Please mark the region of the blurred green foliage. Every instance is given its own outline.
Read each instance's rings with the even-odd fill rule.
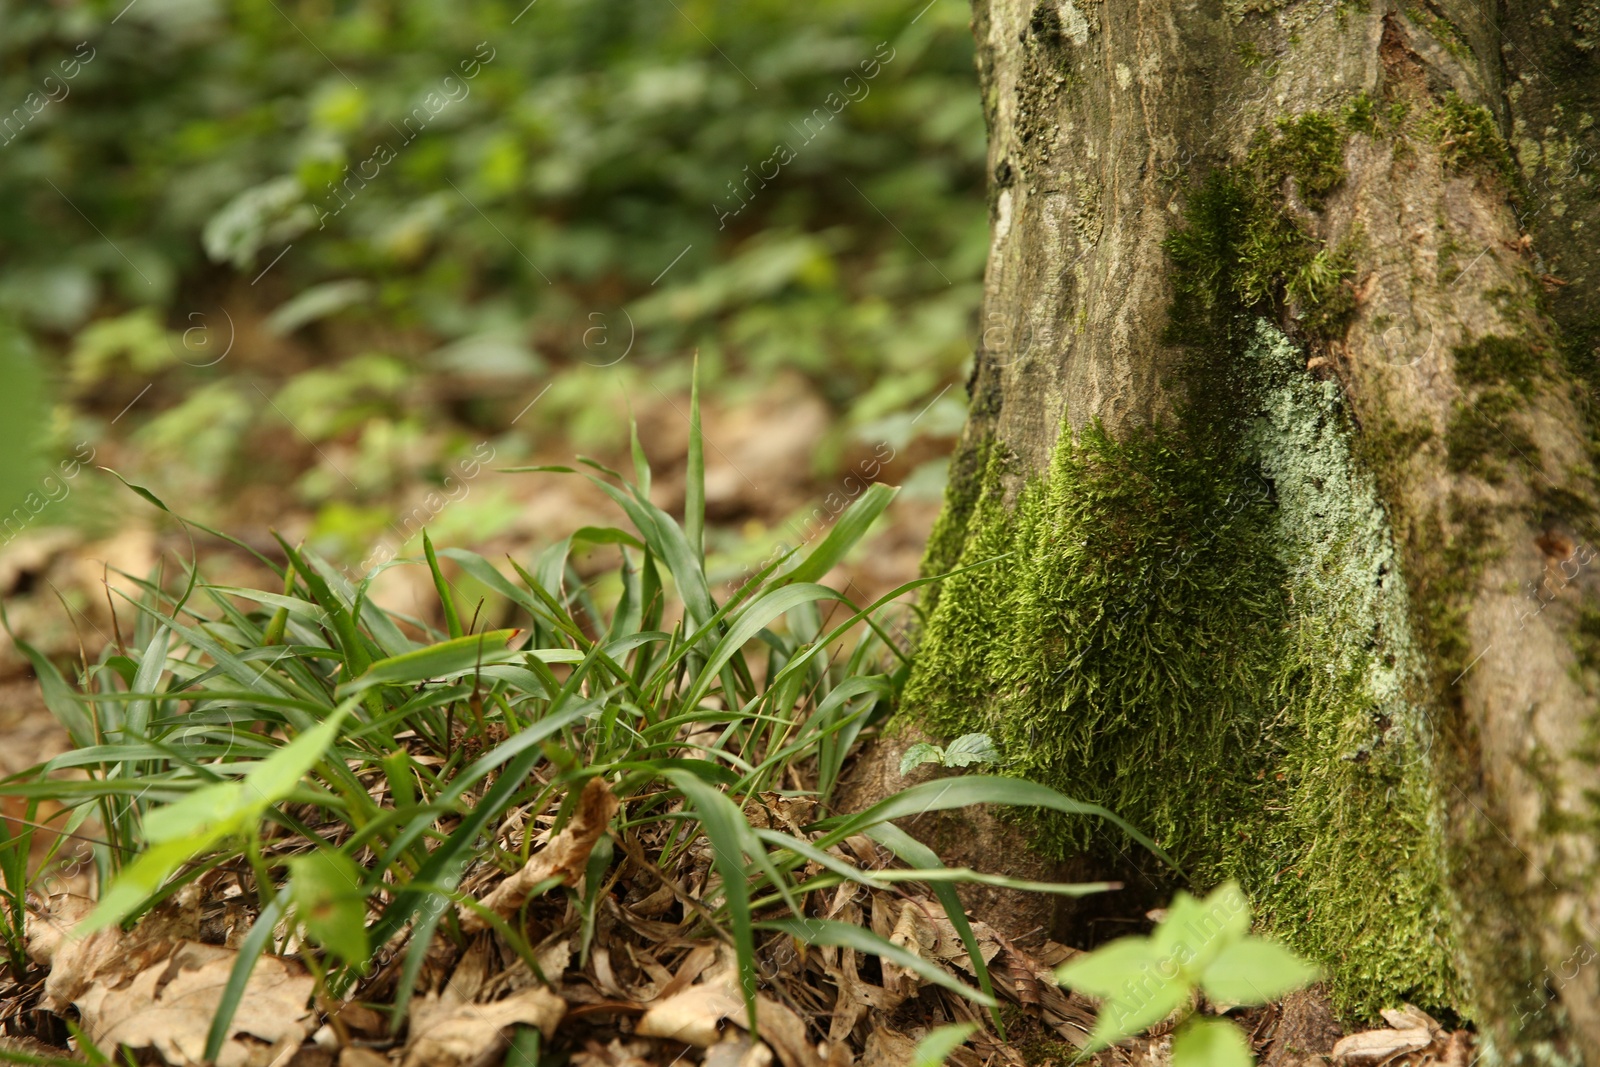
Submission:
[[[965,3],[832,0],[802,5],[760,0],[56,0],[0,1],[0,315],[16,316],[52,363],[68,407],[57,436],[126,439],[167,481],[209,492],[250,481],[291,480],[310,506],[369,504],[466,441],[503,433],[544,383],[558,383],[518,433],[616,436],[610,379],[620,372],[631,391],[681,388],[695,347],[712,390],[756,387],[784,369],[802,373],[837,412],[835,438],[817,451],[824,468],[849,436],[898,425],[957,377],[969,354],[986,245],[982,129]],[[347,460],[331,471],[322,444],[342,444]]]

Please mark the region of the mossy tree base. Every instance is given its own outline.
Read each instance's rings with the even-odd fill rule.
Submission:
[[[919,723],[945,736],[987,730],[1014,772],[1110,807],[1156,836],[1200,887],[1239,877],[1265,924],[1330,968],[1330,990],[1343,1009],[1368,1017],[1399,995],[1436,1008],[1460,1002],[1428,760],[1433,735],[1417,697],[1424,688],[1396,554],[1374,485],[1352,459],[1338,386],[1307,377],[1299,349],[1264,321],[1245,352],[1252,366],[1242,371],[1261,407],[1232,449],[1207,448],[1179,429],[1150,428],[1114,441],[1099,425],[1060,439],[1049,474],[1031,479],[1011,507],[1004,503],[1003,453],[992,448],[980,498],[968,514],[958,566],[1007,557],[946,582],[928,625],[905,708]],[[1123,845],[1080,821],[1055,817],[1039,825],[1040,846],[1061,858]]]
[[[1407,998],[1470,1016],[1502,1059],[1600,1058],[1600,968],[1565,976],[1573,953],[1600,936],[1599,632],[1593,566],[1572,563],[1600,534],[1582,347],[1550,320],[1545,289],[1576,307],[1563,278],[1541,280],[1537,247],[1518,229],[1534,177],[1594,125],[1539,96],[1541,112],[1573,127],[1532,137],[1541,158],[1532,168],[1504,116],[1535,113],[1503,90],[1502,33],[1464,0],[1411,8],[1359,3],[1224,4],[1222,13],[1169,0],[977,0],[974,23],[991,137],[994,229],[970,417],[926,563],[930,572],[1001,557],[937,590],[904,713],[937,734],[989,730],[1015,770],[1116,808],[1176,851],[1197,883],[1237,875],[1274,931],[1325,962],[1341,1005],[1356,1015]],[[1061,857],[1110,843],[1073,824],[1041,822],[1040,845]],[[1564,237],[1556,253],[1581,263],[1588,255]],[[1566,166],[1563,197],[1588,186]]]

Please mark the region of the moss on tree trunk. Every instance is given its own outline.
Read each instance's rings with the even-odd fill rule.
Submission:
[[[1013,770],[1113,808],[1159,838],[1201,886],[1238,876],[1268,927],[1327,966],[1336,1000],[1354,1016],[1406,999],[1473,1017],[1503,1057],[1600,1055],[1600,968],[1572,967],[1600,929],[1593,734],[1600,652],[1587,547],[1597,543],[1595,469],[1584,379],[1596,375],[1590,278],[1542,280],[1529,180],[1557,168],[1566,203],[1593,188],[1570,164],[1596,136],[1571,92],[1531,88],[1502,50],[1570,65],[1567,51],[1524,24],[1512,33],[1467,5],[1129,2],[979,0],[974,19],[990,134],[994,234],[969,420],[925,566],[932,573],[994,560],[941,584],[931,608],[904,713],[935,734],[991,731]],[[1039,847],[1063,858],[1118,844],[1062,819],[1037,824]],[[1532,148],[1502,134],[1527,128],[1534,110],[1555,125]],[[1549,245],[1570,264],[1590,257],[1565,231]]]

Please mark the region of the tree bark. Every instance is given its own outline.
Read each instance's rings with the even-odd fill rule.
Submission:
[[[1600,880],[1596,876],[1596,697],[1600,690],[1600,616],[1593,573],[1600,539],[1590,407],[1600,341],[1600,203],[1593,178],[1600,165],[1600,3],[1508,0],[1498,9],[1452,0],[1393,6],[1383,0],[976,0],[973,25],[990,140],[992,242],[968,419],[926,565],[935,574],[973,565],[935,592],[905,714],[935,734],[989,730],[1016,771],[1109,805],[1161,837],[1194,882],[1240,877],[1266,926],[1324,963],[1341,1007],[1357,1016],[1408,997],[1462,1013],[1508,1058],[1555,1053],[1600,1063]],[[1041,848],[1065,857],[1127,846],[1059,821],[1035,825]]]

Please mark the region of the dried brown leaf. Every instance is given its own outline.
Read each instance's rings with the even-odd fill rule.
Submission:
[[[479,1004],[453,1004],[432,994],[414,1003],[405,1058],[406,1067],[465,1067],[489,1061],[508,1045],[508,1028],[518,1024],[536,1026],[548,1041],[567,1010],[565,1000],[541,987],[529,987],[499,1001]]]
[[[1437,1036],[1445,1032],[1443,1027],[1429,1015],[1413,1005],[1406,1003],[1398,1009],[1381,1009],[1380,1014],[1392,1029],[1399,1030],[1426,1029]]]
[[[903,1033],[881,1026],[868,1036],[859,1067],[906,1067],[913,1060],[917,1042]]]
[[[723,1020],[741,1017],[745,1010],[732,973],[725,971],[712,980],[698,984],[656,1002],[639,1021],[635,1029],[638,1035],[672,1040],[705,1048],[715,1044],[721,1039],[721,1024]]]
[[[772,1050],[763,1042],[754,1040],[745,1035],[737,1035],[710,1047],[706,1052],[702,1067],[769,1067],[773,1062]]]
[[[136,1049],[153,1048],[168,1064],[202,1064],[207,1035],[238,954],[230,949],[185,941],[173,947],[169,958],[138,971],[125,985],[96,980],[76,999],[85,1033],[100,1047],[127,1045]],[[216,1062],[223,1067],[265,1064],[277,1054],[262,1043],[285,1049],[297,1047],[311,1028],[307,1004],[313,990],[314,980],[296,962],[263,955],[257,962],[233,1019],[229,1036]]]
[[[551,877],[559,877],[564,884],[571,885],[583,875],[590,853],[619,807],[619,802],[602,777],[596,776],[586,784],[574,813],[568,824],[520,869],[502,882],[480,902],[501,917],[512,915],[525,903],[535,886]],[[476,911],[463,907],[460,913],[461,928],[468,933],[482,931],[489,925]]]
[[[1434,1042],[1433,1034],[1426,1026],[1411,1029],[1397,1030],[1391,1029],[1368,1031],[1348,1035],[1337,1042],[1332,1053],[1335,1063],[1358,1065],[1380,1064],[1399,1055],[1426,1048]]]

